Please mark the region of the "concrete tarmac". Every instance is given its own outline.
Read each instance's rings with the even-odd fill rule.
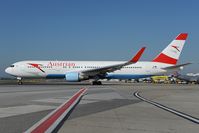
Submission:
[[[87,83],[77,84],[60,83],[42,84],[9,85],[7,84],[0,85],[0,132],[8,133],[23,132],[33,125],[69,98],[82,87],[88,88],[87,96],[85,95],[66,121],[62,125],[58,132],[63,133],[85,133],[100,133],[104,132],[117,133],[131,133],[177,133],[198,132],[199,128],[198,124],[161,109],[148,103],[142,101],[136,98],[133,94],[135,91],[139,91],[142,96],[159,103],[195,117],[199,118],[199,85],[177,85],[161,84],[139,83],[127,83],[107,82],[101,86],[92,86]]]

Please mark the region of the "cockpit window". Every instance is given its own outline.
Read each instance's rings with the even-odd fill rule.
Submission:
[[[14,67],[14,65],[9,66],[12,67]]]

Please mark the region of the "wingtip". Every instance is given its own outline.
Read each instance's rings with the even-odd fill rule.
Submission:
[[[139,60],[146,48],[147,47],[142,47],[137,53],[129,62],[135,63]]]

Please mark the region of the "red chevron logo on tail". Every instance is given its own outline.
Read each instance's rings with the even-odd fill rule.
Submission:
[[[179,48],[178,47],[173,45],[172,47],[176,49],[176,50],[180,52]]]

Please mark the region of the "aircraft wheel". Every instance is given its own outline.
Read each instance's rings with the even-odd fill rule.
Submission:
[[[92,85],[102,85],[101,81],[94,81],[93,80]]]
[[[102,85],[102,82],[101,81],[97,81],[97,85]]]
[[[24,83],[22,81],[18,81],[18,85],[22,85]]]
[[[22,79],[21,77],[17,77],[17,81],[18,85],[22,85],[23,84]]]

